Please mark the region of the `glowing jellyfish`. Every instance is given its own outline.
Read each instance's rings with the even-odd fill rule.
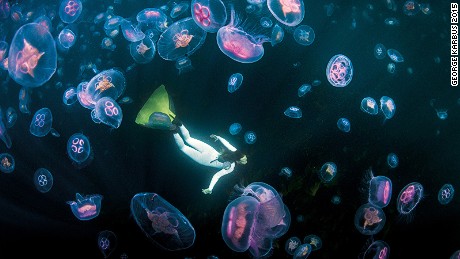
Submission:
[[[195,230],[187,218],[176,208],[156,193],[137,193],[131,200],[131,212],[138,226],[147,237],[151,241],[158,246],[166,250],[174,251],[186,249],[193,245],[195,238]]]
[[[111,98],[109,97],[103,97],[97,101],[95,108],[94,107],[95,113],[95,118],[101,122],[113,128],[118,128],[120,125],[122,121],[123,116],[121,107]]]
[[[341,197],[337,195],[333,195],[335,196],[332,196],[331,201],[332,204],[337,205],[341,203]]]
[[[404,58],[397,50],[393,49],[388,49],[387,52],[387,54],[392,61],[397,63],[404,62]]]
[[[248,144],[254,144],[256,142],[257,138],[256,134],[254,133],[256,132],[250,131],[246,131],[244,135],[245,142]]]
[[[64,49],[68,49],[74,45],[76,41],[76,37],[75,33],[72,30],[65,28],[59,33],[58,38],[58,44],[64,48]]]
[[[351,125],[348,119],[346,118],[339,118],[337,122],[337,126],[341,131],[346,133],[350,132],[351,128]]]
[[[239,133],[241,131],[242,127],[240,123],[232,123],[229,127],[229,132],[231,135],[235,135]]]
[[[53,178],[52,174],[46,169],[44,168],[40,168],[35,171],[33,178],[34,178],[34,184],[36,188],[39,192],[44,193],[49,192],[53,185]]]
[[[331,162],[326,162],[321,168],[318,172],[318,175],[320,179],[323,183],[327,183],[331,182],[337,173],[337,167],[335,163]]]
[[[260,25],[265,28],[269,28],[273,26],[273,23],[270,18],[266,17],[261,17],[259,21]]]
[[[284,176],[288,178],[290,178],[292,175],[292,170],[288,167],[283,167],[279,173],[280,176]]]
[[[369,204],[364,204],[359,207],[355,214],[354,221],[355,227],[361,234],[366,235],[373,235],[381,231],[386,221],[386,217],[382,209],[368,203]]]
[[[378,43],[374,48],[374,56],[378,59],[380,60],[385,58],[387,54],[386,51],[386,49],[384,45],[380,43]]]
[[[189,56],[199,49],[204,42],[206,38],[206,32],[197,25],[191,17],[187,17],[174,23],[170,26],[161,34],[159,39],[157,43],[157,47],[158,53],[163,59],[168,60],[176,60],[184,56]]]
[[[295,41],[299,44],[304,46],[308,46],[312,44],[314,41],[315,37],[315,33],[313,29],[310,26],[306,25],[302,25],[300,26],[299,26],[295,29],[293,34]]]
[[[350,59],[342,54],[339,54],[332,57],[329,61],[326,70],[326,75],[328,80],[330,84],[336,87],[345,87],[351,82],[353,74],[353,67]]]
[[[132,56],[135,61],[136,62],[140,64],[145,64],[151,61],[154,57],[156,49],[154,44],[152,40],[148,37],[146,37],[142,40],[137,42],[132,42],[129,47],[131,56]]]
[[[263,35],[252,35],[243,30],[240,25],[235,14],[235,12],[232,8],[231,15],[231,19],[229,24],[225,26],[220,28],[217,33],[217,43],[221,51],[226,55],[236,61],[243,63],[253,63],[259,60],[263,57],[264,53],[263,43],[271,40]]]
[[[30,113],[29,106],[31,97],[30,96],[30,90],[26,87],[22,87],[19,92],[19,109],[21,113],[28,114]]]
[[[232,74],[228,80],[228,83],[227,88],[229,93],[232,93],[239,89],[243,81],[243,75],[240,73],[234,73],[236,74]]]
[[[79,17],[81,13],[83,8],[82,3],[80,0],[62,0],[59,9],[59,16],[64,23],[72,23],[76,21]]]
[[[301,245],[301,240],[297,237],[291,237],[287,240],[286,241],[285,246],[285,250],[289,255],[293,255],[298,246]]]
[[[394,17],[388,17],[390,18],[386,18],[384,21],[385,24],[391,26],[399,26],[400,23],[398,19]]]
[[[8,43],[4,41],[0,41],[0,62],[3,61],[4,58],[7,57],[8,48],[9,44]]]
[[[284,111],[284,115],[291,118],[295,118],[297,119],[302,117],[302,112],[300,108],[296,106],[290,106]]]
[[[200,27],[207,32],[214,33],[218,31],[221,27],[225,25],[227,19],[227,15],[226,8],[224,4],[221,0],[192,0],[191,5],[191,11],[192,17],[196,23]]]
[[[272,46],[274,46],[280,43],[284,38],[284,31],[281,26],[280,26],[277,24],[276,23],[272,30],[270,41]]]
[[[390,179],[388,177],[384,176],[375,176],[377,177],[372,176],[370,181],[369,182],[368,202],[372,205],[378,207],[378,208],[382,208],[386,207],[389,203],[391,199],[392,191],[392,183]]]
[[[387,70],[390,74],[394,74],[395,72],[396,67],[395,64],[390,62],[390,64],[389,62],[387,66]]]
[[[14,171],[15,167],[15,160],[13,156],[11,154],[7,153],[1,153],[0,156],[0,171],[4,173],[11,173]]]
[[[17,113],[15,109],[9,106],[5,114],[6,119],[5,126],[8,128],[10,128],[14,126],[16,122],[18,116]]]
[[[293,27],[301,23],[303,19],[305,14],[305,10],[303,1],[299,0],[266,0],[269,10],[272,14],[277,20],[285,25]]]
[[[6,1],[0,1],[0,18],[2,19],[6,19],[10,14],[10,9],[9,2],[5,0]]]
[[[82,106],[89,106],[89,108],[94,108],[97,101],[104,97],[109,97],[115,100],[119,98],[124,92],[126,87],[126,80],[123,73],[121,71],[111,68],[113,69],[104,70],[97,74],[89,81],[85,87],[81,86],[81,90],[77,86],[77,96],[79,99],[79,101],[86,104]]]
[[[101,203],[103,196],[96,194],[89,195],[83,196],[76,192],[76,201],[69,201],[65,202],[71,207],[72,212],[76,218],[83,221],[86,220],[90,220],[98,216],[100,212],[101,207]]]
[[[314,251],[319,250],[322,246],[322,240],[319,236],[312,234],[305,236],[303,240],[303,243],[306,243],[311,245],[311,250]]]
[[[8,69],[10,77],[14,79],[15,82],[25,87],[37,87],[42,85],[48,81],[56,71],[57,63],[57,55],[55,43],[51,34],[45,27],[35,23],[28,23],[19,28],[16,32],[10,45],[8,60]]]
[[[141,31],[138,25],[135,25],[131,22],[127,20],[122,20],[120,24],[123,35],[125,39],[131,42],[137,42],[142,40],[145,38],[145,34]]]
[[[112,39],[108,37],[104,37],[101,42],[101,47],[102,49],[106,49],[112,51],[114,51],[116,48],[116,43],[115,45]]]
[[[438,192],[438,200],[440,204],[445,205],[449,203],[450,203],[454,196],[454,191],[455,193],[453,186],[450,184],[444,184],[440,189]]]
[[[170,12],[170,17],[174,19],[178,17],[184,13],[185,12],[186,12],[189,7],[189,3],[184,1],[182,2],[180,2],[174,5]]]
[[[70,87],[64,91],[62,99],[64,104],[68,106],[72,105],[73,104],[77,101],[77,91],[75,87]]]
[[[99,249],[105,258],[108,258],[115,249],[117,245],[117,238],[114,232],[107,230],[105,230],[98,233],[98,237],[97,240]]]
[[[424,191],[423,187],[420,183],[416,182],[412,182],[412,183],[407,184],[400,192],[397,199],[397,209],[400,214],[405,215],[409,215],[415,208],[422,198],[423,196],[423,191]]]
[[[168,19],[167,15],[163,12],[163,10],[155,8],[147,8],[142,10],[137,14],[136,19],[140,25],[142,24],[151,25],[156,29],[160,31],[164,31],[166,29],[167,25]]]
[[[381,240],[377,240],[377,241],[372,242],[366,250],[363,258],[367,258],[384,259],[388,259],[390,254],[390,249],[389,245],[385,242]]]
[[[387,96],[382,96],[380,99],[380,109],[384,115],[386,119],[390,119],[394,116],[396,108],[396,106],[392,98],[391,98]]]
[[[371,115],[377,115],[379,109],[377,104],[375,100],[371,97],[366,97],[361,101],[361,105],[360,107],[362,111]]]
[[[317,86],[321,85],[322,82],[320,80],[316,79],[314,81],[313,79],[312,86]]]
[[[67,144],[67,153],[72,162],[77,168],[81,168],[87,165],[91,162],[93,155],[91,148],[90,142],[86,136],[81,133],[76,133],[69,137]]]
[[[311,91],[312,88],[310,84],[305,84],[301,85],[298,89],[298,97],[302,97],[306,95],[307,93]]]
[[[298,248],[295,250],[293,255],[293,259],[303,259],[308,258],[312,250],[312,248],[310,244],[306,243],[296,247]]]
[[[404,14],[408,16],[412,16],[416,14],[420,11],[420,6],[418,2],[411,0],[409,0],[405,2],[403,6],[403,10]]]
[[[52,127],[53,117],[50,109],[46,108],[40,108],[34,115],[31,121],[29,130],[32,135],[39,137],[43,137],[45,136],[51,131]]]
[[[193,68],[191,61],[187,56],[183,56],[185,57],[178,58],[176,61],[175,66],[178,71],[178,73],[179,75],[186,72],[191,71]]]
[[[390,168],[396,168],[399,164],[399,160],[398,156],[394,153],[389,153],[387,157],[387,163]]]

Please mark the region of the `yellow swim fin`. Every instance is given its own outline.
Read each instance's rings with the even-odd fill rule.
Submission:
[[[174,128],[172,121],[175,117],[175,111],[173,103],[168,94],[166,90],[164,85],[162,85],[156,89],[145,103],[137,115],[135,122],[140,125],[151,128],[160,129],[164,129],[168,130]]]

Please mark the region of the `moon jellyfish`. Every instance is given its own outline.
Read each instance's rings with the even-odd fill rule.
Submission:
[[[332,57],[329,61],[326,70],[326,76],[330,84],[336,87],[345,87],[351,82],[353,74],[353,67],[350,59],[342,54],[339,54]]]
[[[307,93],[311,91],[311,87],[312,88],[310,84],[305,84],[301,85],[298,89],[298,97],[302,97],[306,95]]]
[[[8,51],[9,44],[8,43],[4,41],[0,41],[0,62],[4,60],[5,56],[6,57],[8,56],[6,55]]]
[[[17,120],[17,113],[15,109],[9,106],[5,114],[6,120],[5,126],[8,128],[10,128],[14,126]]]
[[[249,144],[254,144],[256,142],[257,138],[256,134],[254,133],[256,132],[251,131],[247,131],[246,133],[245,131],[244,138],[246,143]]]
[[[145,24],[149,26],[153,26],[156,30],[163,31],[166,29],[168,21],[168,17],[167,16],[163,11],[163,10],[155,8],[147,8],[142,10],[137,14],[136,19],[140,26],[141,25]]]
[[[48,81],[56,71],[57,63],[57,53],[54,39],[48,30],[44,27],[35,23],[29,23],[20,27],[16,32],[10,45],[8,60],[8,69],[10,77],[18,84],[25,87],[39,87]]]
[[[372,205],[377,207],[382,208],[386,207],[389,203],[391,199],[392,191],[392,183],[390,179],[388,177],[384,176],[378,176],[374,177],[372,174],[369,182],[368,197],[368,202]]]
[[[34,184],[37,190],[42,193],[46,193],[47,192],[52,188],[53,184],[53,178],[52,174],[46,169],[44,168],[40,168],[35,171],[33,178],[34,178]]]
[[[378,43],[374,48],[374,56],[378,59],[380,60],[385,58],[387,54],[386,53],[386,49],[384,45],[380,43]]]
[[[284,115],[291,118],[301,118],[302,116],[302,112],[300,108],[296,106],[290,106],[284,111]]]
[[[68,49],[74,45],[76,41],[76,37],[75,33],[72,30],[65,28],[59,33],[58,38],[58,45],[65,49]]]
[[[387,66],[387,70],[390,74],[394,74],[395,72],[396,67],[395,64],[390,62],[390,64],[389,62]]]
[[[11,173],[14,171],[15,167],[15,160],[13,156],[8,153],[1,153],[0,156],[0,171],[4,173]]]
[[[83,197],[80,193],[76,193],[76,201],[69,201],[65,202],[71,207],[72,212],[76,218],[83,221],[86,220],[90,220],[98,216],[100,212],[101,207],[101,203],[103,196],[97,194],[87,195]]]
[[[379,109],[377,104],[375,100],[371,97],[365,97],[361,102],[361,106],[360,106],[362,111],[371,115],[377,115]]]
[[[2,19],[6,19],[10,14],[10,9],[9,2],[7,1],[0,1],[0,18]]]
[[[191,61],[187,56],[183,56],[185,57],[178,58],[176,61],[175,66],[178,71],[178,73],[179,75],[186,72],[191,71],[193,68]]]
[[[159,39],[157,43],[157,47],[158,53],[163,59],[168,60],[176,60],[184,56],[189,56],[193,54],[197,49],[199,49],[204,42],[206,38],[206,32],[197,25],[191,17],[189,17],[180,20],[174,23],[170,26],[161,34]]]
[[[397,167],[399,163],[399,159],[397,155],[394,153],[389,153],[387,157],[387,163],[390,168],[395,168]]]
[[[269,10],[274,17],[280,22],[285,25],[292,27],[297,25],[301,23],[304,17],[305,13],[304,2],[300,0],[267,0],[267,5]]]
[[[333,195],[335,196],[332,196],[331,201],[332,204],[337,205],[341,203],[341,197],[337,195]]]
[[[331,182],[337,173],[337,167],[335,163],[331,162],[326,162],[321,168],[318,172],[318,175],[320,179],[323,183],[327,183]]]
[[[397,63],[404,62],[404,58],[397,50],[393,49],[388,49],[387,52],[387,54],[392,61]]]
[[[296,247],[298,248],[295,250],[293,255],[293,259],[303,259],[308,258],[312,250],[312,248],[310,244],[306,243]]]
[[[372,235],[376,234],[381,231],[386,222],[386,217],[382,209],[368,203],[369,204],[364,204],[359,207],[355,214],[354,223],[356,228],[361,234],[366,235]]]
[[[297,237],[290,237],[287,241],[286,239],[285,247],[285,251],[290,255],[294,255],[294,253],[298,246],[301,245],[301,240]]]
[[[397,208],[398,212],[402,215],[410,215],[410,214],[415,208],[422,198],[423,196],[423,191],[424,191],[423,187],[420,183],[416,182],[412,182],[412,183],[407,184],[400,192],[397,199]]]
[[[68,106],[72,105],[73,104],[77,101],[77,91],[75,87],[70,87],[64,91],[62,99],[64,104]]]
[[[121,108],[112,98],[108,97],[104,97],[100,99],[99,99],[94,109],[95,111],[95,118],[101,122],[113,128],[118,128],[120,125],[122,121],[123,116]]]
[[[322,246],[322,241],[320,237],[316,235],[312,234],[305,236],[303,240],[303,243],[307,243],[311,245],[312,252],[313,251],[319,250]]]
[[[371,243],[364,253],[364,257],[362,258],[382,259],[388,259],[390,254],[390,249],[389,245],[385,242],[381,240],[378,240]]]
[[[337,122],[337,126],[341,131],[346,133],[350,132],[351,128],[351,125],[348,119],[346,118],[339,118]]]
[[[131,21],[126,20],[122,20],[120,23],[120,25],[123,35],[125,39],[131,42],[137,42],[142,40],[145,38],[145,34],[141,31],[138,25],[134,25]]]
[[[229,93],[232,93],[239,89],[243,81],[243,75],[240,73],[234,73],[236,74],[232,74],[228,80],[228,86],[227,88]]]
[[[30,124],[30,126],[29,130],[32,135],[39,137],[43,137],[45,136],[51,131],[52,127],[53,118],[52,115],[51,110],[47,108],[41,108],[41,109],[37,111],[34,115]]]
[[[231,135],[235,135],[239,133],[241,131],[242,127],[240,123],[232,123],[229,128],[229,132]]]
[[[72,23],[76,21],[79,17],[81,13],[83,8],[82,3],[80,0],[62,0],[59,9],[59,16],[64,23]]]
[[[288,167],[283,167],[279,173],[280,176],[284,176],[288,178],[290,178],[292,175],[292,170]]]
[[[131,56],[133,57],[134,61],[140,64],[145,64],[151,61],[154,57],[156,49],[154,44],[152,40],[148,37],[146,37],[142,40],[137,42],[134,42],[130,43],[129,47]]]
[[[441,205],[446,205],[449,203],[450,203],[454,196],[454,189],[452,185],[450,184],[444,184],[440,189],[438,192],[438,200]]]
[[[67,153],[72,162],[77,168],[81,168],[87,165],[92,161],[93,155],[91,148],[90,142],[86,136],[81,133],[76,133],[69,137],[67,144]]]
[[[269,28],[273,26],[273,23],[270,18],[266,17],[261,17],[259,21],[261,26],[265,28]]]
[[[226,8],[224,4],[221,0],[193,0],[191,3],[191,11],[192,17],[196,23],[200,27],[207,32],[213,33],[218,31],[221,27],[225,25],[227,19],[227,15]]]
[[[3,117],[0,109],[0,138],[5,144],[8,149],[11,148],[12,144],[11,138],[10,137],[7,131],[7,127],[5,125],[3,121]]]
[[[391,98],[387,96],[382,96],[380,99],[380,109],[384,115],[386,119],[390,119],[394,116],[396,108],[395,104],[392,98]]]
[[[170,17],[174,19],[178,17],[186,11],[189,7],[189,3],[184,1],[183,2],[179,2],[179,3],[174,5],[170,12]]]
[[[130,208],[136,222],[139,227],[149,240],[159,247],[170,251],[174,251],[186,249],[193,245],[195,238],[195,230],[187,218],[176,208],[156,193],[137,193],[131,200]]]
[[[81,86],[81,88],[77,87],[77,92],[80,102],[85,104],[84,107],[94,108],[97,101],[104,97],[108,97],[115,100],[119,98],[124,92],[126,87],[126,80],[122,72],[116,69],[111,69],[105,70],[95,75],[88,83],[85,87]]]
[[[295,29],[293,34],[295,41],[299,44],[304,46],[308,46],[312,44],[314,41],[315,37],[315,33],[313,29],[310,26],[306,25],[302,25],[300,26],[299,26]]]
[[[112,51],[114,51],[116,48],[116,43],[115,45],[112,39],[108,37],[104,37],[101,42],[101,47],[102,49],[106,49]]]
[[[117,238],[114,232],[106,230],[105,230],[98,233],[98,237],[97,240],[99,249],[105,258],[108,258],[115,249],[117,245]]]
[[[403,10],[404,14],[408,16],[412,16],[416,14],[420,11],[420,6],[418,2],[411,0],[409,0],[405,2],[403,6]]]
[[[313,79],[312,86],[317,86],[321,85],[322,82],[320,80],[316,79],[314,81]]]
[[[270,41],[272,46],[274,46],[280,43],[284,38],[284,30],[277,24],[276,23],[272,30]]]

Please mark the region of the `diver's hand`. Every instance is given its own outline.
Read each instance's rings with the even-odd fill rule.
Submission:
[[[216,135],[212,134],[209,136],[213,139],[215,140],[213,141],[218,141],[218,137]]]
[[[202,189],[202,192],[205,194],[211,194],[212,192],[212,190],[208,188],[206,189]]]

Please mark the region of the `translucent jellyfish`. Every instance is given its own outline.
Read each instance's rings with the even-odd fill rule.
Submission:
[[[139,26],[136,25],[131,22],[132,21],[126,20],[122,20],[120,24],[121,28],[124,38],[130,42],[137,42],[142,40],[145,38],[145,34],[140,30]]]
[[[4,173],[11,173],[14,171],[15,167],[15,160],[13,156],[11,154],[7,153],[1,153],[0,156],[0,171]]]
[[[131,56],[132,56],[135,61],[136,62],[140,64],[145,64],[151,61],[154,57],[156,49],[154,44],[152,40],[148,37],[146,37],[142,40],[137,42],[132,42],[129,47]]]
[[[170,17],[174,19],[178,17],[184,13],[185,12],[186,12],[189,7],[189,3],[184,1],[182,2],[180,2],[174,5],[170,12]]]
[[[386,119],[390,119],[394,116],[396,108],[395,104],[392,98],[391,98],[387,96],[382,96],[380,99],[380,109],[384,115]]]
[[[197,49],[199,49],[204,42],[206,38],[206,32],[197,25],[191,17],[189,17],[180,20],[174,23],[170,26],[161,34],[159,39],[157,43],[158,54],[165,60],[176,60],[184,56],[189,56],[193,54]]]
[[[288,167],[283,167],[279,173],[280,176],[285,176],[286,178],[290,178],[292,175],[292,170]]]
[[[15,82],[25,87],[37,87],[42,85],[48,81],[56,71],[57,63],[57,53],[54,39],[48,30],[44,27],[35,23],[28,23],[19,28],[16,32],[10,45],[8,60],[8,69],[10,77],[14,79]]]
[[[117,245],[117,238],[114,232],[107,230],[105,230],[98,233],[98,237],[97,240],[99,249],[105,258],[108,258],[112,253],[115,249]]]
[[[337,122],[337,126],[341,131],[346,133],[350,132],[351,128],[351,125],[348,119],[346,118],[339,118]]]
[[[386,18],[384,21],[385,24],[391,26],[399,26],[399,24],[400,24],[398,19],[394,17],[388,17],[390,18]]]
[[[116,43],[115,45],[112,39],[108,37],[104,37],[101,42],[101,47],[102,49],[106,49],[112,51],[114,51],[116,48]]]
[[[390,64],[389,62],[387,66],[387,70],[390,74],[394,74],[395,72],[396,67],[394,63],[390,62]]]
[[[266,17],[261,17],[259,21],[260,25],[265,28],[269,28],[273,26],[273,23],[270,18]]]
[[[70,105],[74,104],[77,100],[77,91],[75,87],[70,87],[64,91],[62,99],[64,104],[69,106]]]
[[[168,19],[167,15],[160,9],[154,8],[147,8],[142,10],[137,14],[136,19],[137,20],[139,24],[143,24],[152,25],[157,29],[161,31],[165,30]]]
[[[448,110],[443,104],[439,104],[436,99],[431,99],[430,102],[430,106],[434,108],[436,112],[437,117],[441,120],[446,120],[448,117]]]
[[[460,250],[455,251],[452,255],[451,255],[449,259],[459,259],[460,257]]]
[[[95,75],[88,83],[85,87],[81,86],[80,90],[77,86],[77,91],[78,97],[80,102],[87,104],[90,108],[94,108],[97,101],[104,97],[109,97],[115,100],[119,98],[124,92],[126,87],[126,80],[124,75],[121,71],[112,68],[112,69],[105,70]]]
[[[5,144],[7,148],[11,148],[12,144],[11,138],[10,137],[7,131],[7,127],[5,125],[3,121],[4,121],[3,117],[0,109],[0,138]]]
[[[295,29],[293,34],[295,41],[299,44],[304,46],[308,46],[312,44],[314,41],[315,37],[315,33],[313,29],[310,26],[306,25],[302,25],[300,26],[299,26]]]
[[[104,30],[106,35],[112,38],[116,37],[119,33],[119,29],[121,24],[124,20],[124,18],[119,16],[112,16],[111,18],[107,19],[105,23],[104,24]]]
[[[335,196],[332,196],[331,201],[332,204],[337,205],[341,203],[341,197],[337,195],[333,195]]]
[[[14,108],[10,107],[9,106],[5,114],[6,119],[5,124],[6,127],[9,128],[13,127],[15,124],[18,116],[16,110]]]
[[[285,251],[290,255],[294,255],[294,253],[298,246],[301,245],[301,240],[297,237],[290,237],[287,241],[286,239],[285,247]]]
[[[284,30],[277,24],[273,27],[271,36],[270,41],[272,46],[274,46],[280,43],[284,38]]]
[[[264,53],[263,43],[271,40],[263,35],[252,35],[247,32],[243,30],[239,23],[240,23],[235,14],[235,12],[232,8],[231,15],[231,19],[229,24],[225,26],[220,28],[217,33],[217,43],[221,51],[226,55],[232,59],[238,62],[243,63],[253,63],[259,60],[263,57]]]
[[[227,88],[229,93],[232,93],[239,89],[243,81],[243,75],[240,73],[234,73],[236,74],[232,74],[228,80],[228,86]]]
[[[59,16],[64,23],[72,23],[76,21],[79,17],[81,13],[83,8],[82,3],[80,0],[62,0],[59,9]]]
[[[33,178],[34,178],[34,184],[36,188],[39,192],[44,193],[49,192],[53,185],[53,178],[52,174],[46,169],[44,168],[40,168],[35,171]]]
[[[293,255],[293,259],[303,259],[308,258],[312,250],[312,248],[310,244],[306,243],[296,247],[298,248],[295,250]]]
[[[420,183],[416,182],[412,182],[412,183],[407,184],[400,192],[397,199],[397,209],[399,213],[403,215],[407,215],[411,213],[415,208],[422,198],[423,196],[423,187]]]
[[[284,115],[291,118],[301,118],[302,116],[302,112],[300,108],[296,106],[290,106],[284,111]]]
[[[112,98],[108,97],[103,97],[97,101],[95,108],[95,118],[96,118],[101,122],[113,128],[118,128],[120,125],[122,121],[123,116],[121,107]]]
[[[405,15],[412,16],[416,14],[420,11],[420,6],[418,2],[411,0],[409,0],[405,2],[403,6],[403,11]]]
[[[256,134],[254,133],[256,132],[250,131],[246,131],[244,135],[245,142],[248,144],[254,144],[256,142],[257,138]]]
[[[368,203],[369,204],[364,204],[359,207],[355,214],[354,223],[356,228],[361,234],[366,235],[372,235],[376,234],[381,231],[386,221],[386,217],[382,209]]]
[[[370,244],[368,248],[366,250],[363,258],[367,258],[384,259],[388,259],[390,254],[390,249],[389,245],[385,242],[381,240],[377,240]]]
[[[432,10],[431,11],[431,7],[429,3],[420,3],[420,5],[419,5],[421,10],[423,14],[427,15],[431,14]]]
[[[378,59],[380,60],[385,58],[387,54],[386,51],[386,49],[384,45],[380,43],[378,43],[374,48],[374,56]]]
[[[452,185],[450,184],[444,184],[440,189],[438,193],[438,200],[440,204],[445,205],[449,203],[450,203],[454,196],[454,189]]]
[[[305,10],[303,1],[299,0],[267,0],[267,5],[269,10],[276,19],[283,24],[292,27],[297,25],[301,23],[303,19],[305,14]]]
[[[137,193],[131,200],[131,212],[138,226],[147,237],[150,240],[155,244],[163,249],[173,251],[186,249],[193,245],[195,238],[195,230],[187,218],[176,208],[156,193]]]
[[[191,5],[191,11],[192,17],[196,23],[200,27],[207,32],[214,33],[218,31],[221,27],[225,25],[227,19],[227,15],[226,8],[224,4],[221,0],[192,0]]]
[[[86,220],[90,220],[98,216],[100,212],[101,207],[101,203],[103,196],[96,194],[89,195],[83,196],[76,192],[76,201],[67,201],[66,203],[70,205],[72,212],[76,218],[83,221]]]
[[[388,49],[387,52],[387,54],[392,61],[397,63],[404,62],[404,58],[397,50],[393,49]]]
[[[373,175],[369,183],[368,202],[372,205],[379,208],[383,208],[387,206],[389,203],[391,199],[392,191],[392,183],[391,181],[388,177],[384,176],[376,176],[375,178]]]
[[[183,56],[185,57],[181,57],[176,60],[175,66],[178,71],[178,73],[179,75],[186,72],[191,71],[193,68],[191,61],[187,56]]]
[[[25,87],[22,87],[19,92],[19,108],[20,112],[25,114],[29,114],[30,112],[29,108],[31,96],[30,98],[30,92],[29,88]]]
[[[320,179],[323,183],[327,183],[331,182],[337,173],[337,167],[335,163],[331,162],[326,162],[321,168],[318,172],[318,175]]]
[[[353,74],[353,67],[350,59],[342,54],[339,54],[332,57],[328,63],[326,70],[326,75],[328,80],[330,84],[336,87],[345,87],[351,82]]]
[[[39,137],[43,137],[45,136],[51,131],[52,127],[53,118],[52,115],[51,110],[47,108],[40,108],[34,115],[30,124],[30,126],[29,130],[32,135]]]
[[[240,123],[232,123],[229,127],[229,132],[231,135],[235,135],[239,133],[241,131],[242,127]]]
[[[9,44],[8,43],[4,41],[0,41],[0,62],[3,61],[4,58],[7,57],[8,48]]]
[[[129,104],[133,102],[133,99],[131,97],[127,96],[126,96],[122,98],[121,98],[118,103],[121,104]]]
[[[395,168],[397,167],[399,163],[399,159],[397,155],[394,153],[389,153],[387,157],[387,163],[390,168]]]
[[[306,95],[307,93],[311,91],[312,88],[310,84],[302,84],[298,89],[298,97],[302,97]]]
[[[377,115],[379,109],[377,104],[375,100],[371,97],[365,97],[361,102],[361,106],[360,106],[362,111],[371,115]]]
[[[58,44],[63,47],[63,48],[68,49],[74,45],[76,41],[76,37],[75,33],[71,30],[67,28],[65,28],[59,33],[58,38]]]
[[[0,1],[0,18],[2,19],[6,19],[10,14],[10,6],[8,1]]]
[[[23,6],[18,3],[16,3],[12,5],[10,9],[10,16],[13,21],[17,23],[19,23],[23,21],[24,16],[22,12]]]
[[[72,162],[77,168],[81,168],[87,165],[91,162],[93,155],[91,148],[90,142],[86,136],[81,133],[76,133],[69,137],[67,144],[67,153]]]
[[[305,236],[303,240],[303,243],[307,243],[311,245],[311,250],[314,251],[319,250],[322,246],[322,241],[320,237],[316,235],[312,234]]]
[[[322,82],[320,80],[316,79],[314,81],[313,79],[312,86],[317,86],[321,85]]]

